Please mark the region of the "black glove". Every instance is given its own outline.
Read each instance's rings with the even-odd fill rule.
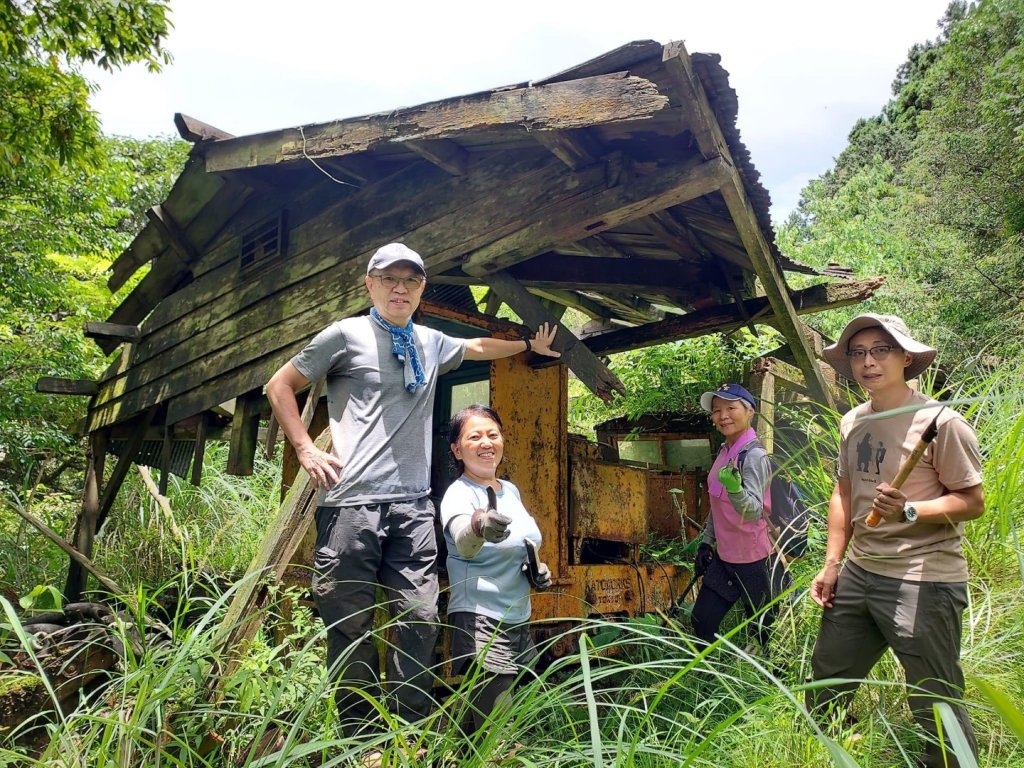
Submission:
[[[698,548],[695,556],[694,567],[694,578],[702,577],[705,574],[713,559],[714,551],[711,545],[703,542]]]

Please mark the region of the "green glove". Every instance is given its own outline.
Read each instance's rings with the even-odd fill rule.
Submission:
[[[739,469],[730,463],[720,469],[718,473],[718,479],[728,493],[739,493],[742,489],[742,477]]]

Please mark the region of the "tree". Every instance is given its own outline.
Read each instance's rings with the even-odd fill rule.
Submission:
[[[69,165],[54,171],[27,166],[0,201],[0,281],[6,288],[0,296],[0,452],[6,456],[0,470],[0,483],[18,485],[47,461],[48,475],[76,456],[73,423],[85,413],[83,399],[36,394],[34,384],[39,377],[96,378],[106,363],[98,347],[82,335],[84,321],[106,318],[117,302],[106,286],[106,273],[113,257],[128,244],[145,209],[165,196],[185,160],[188,145],[175,139],[107,139],[100,142],[90,168]]]
[[[140,61],[155,71],[171,60],[162,43],[169,30],[168,0],[0,0],[0,91],[5,95],[0,102],[0,184],[28,168],[42,167],[53,171],[59,163],[90,162],[101,138],[97,118],[88,105],[89,85],[77,68],[88,62],[109,70]]]

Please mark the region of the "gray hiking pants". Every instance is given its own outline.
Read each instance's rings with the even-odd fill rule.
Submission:
[[[352,735],[373,717],[374,707],[354,691],[361,688],[377,700],[387,699],[390,708],[406,720],[414,720],[429,714],[433,676],[430,672],[437,635],[437,547],[434,526],[434,507],[428,497],[410,501],[347,507],[319,507],[315,512],[317,532],[313,582],[313,596],[327,630],[327,661],[338,685],[334,696],[343,729]],[[385,589],[388,612],[393,617],[387,637],[386,664],[386,690],[379,687],[379,655],[372,630],[378,583]]]
[[[908,685],[908,701],[915,718],[928,733],[929,739],[924,758],[926,767],[959,765],[947,744],[943,758],[932,704],[946,700],[952,706],[958,721],[975,753],[976,745],[969,716],[961,701],[964,687],[964,678],[959,659],[961,646],[962,614],[967,606],[967,588],[965,583],[913,582],[876,575],[848,562],[839,576],[833,607],[824,611],[812,658],[814,680],[841,678],[852,682],[806,692],[808,708],[823,712],[834,702],[845,706],[857,686],[890,646],[903,667]]]

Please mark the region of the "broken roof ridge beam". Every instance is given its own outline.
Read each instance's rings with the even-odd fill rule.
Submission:
[[[501,297],[524,321],[530,328],[536,329],[543,323],[559,326],[552,347],[561,353],[560,361],[572,370],[576,375],[593,393],[606,402],[610,400],[614,390],[624,394],[625,388],[616,376],[574,335],[549,312],[538,299],[506,272],[501,271],[487,276],[486,281],[490,288]]]
[[[520,128],[526,131],[561,131],[619,122],[646,119],[668,107],[669,99],[649,80],[622,71],[547,85],[500,89],[378,114],[213,142],[204,148],[207,172],[219,172],[287,162],[340,156],[367,151],[381,144],[400,144],[411,140],[456,139],[461,135],[488,129]]]
[[[729,333],[745,325],[746,317],[753,318],[759,323],[777,326],[777,317],[772,311],[768,297],[762,296],[743,301],[745,313],[736,303],[717,305],[655,323],[605,333],[588,338],[585,343],[594,354],[605,355],[718,332]],[[817,285],[793,293],[794,307],[799,314],[815,313],[827,309],[834,309],[865,301],[884,283],[884,278],[875,277],[857,281]]]

